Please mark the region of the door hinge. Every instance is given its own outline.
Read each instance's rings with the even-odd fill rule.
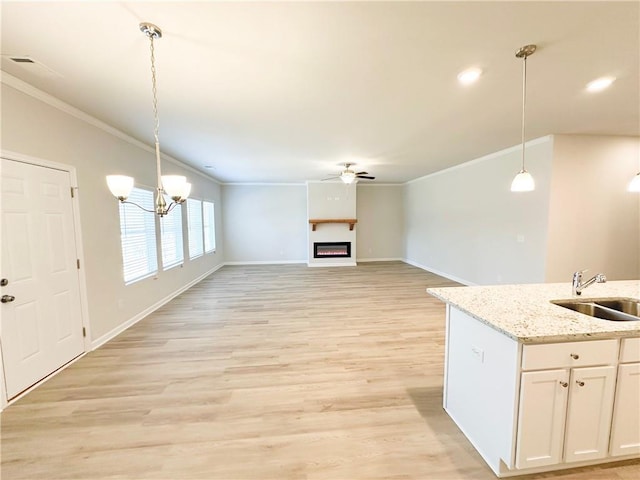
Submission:
[[[86,329],[84,326],[82,329],[83,337],[86,337]]]
[[[80,269],[80,261],[81,260],[77,259],[77,269]]]
[[[75,194],[74,196],[74,187],[70,187],[71,197],[72,198],[74,198]]]

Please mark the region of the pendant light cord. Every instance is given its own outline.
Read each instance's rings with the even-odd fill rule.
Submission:
[[[157,179],[157,184],[159,189],[162,189],[161,170],[161,164],[159,142],[159,119],[157,103],[157,95],[156,76],[155,61],[154,38],[155,35],[153,33],[149,34],[148,33],[150,40],[151,74],[152,82],[153,106],[154,118],[154,129],[155,149],[156,157]]]
[[[527,57],[526,53],[523,57],[523,83],[522,106],[522,126],[521,130],[522,142],[522,162],[521,171],[525,173],[525,118],[526,96],[526,69]]]

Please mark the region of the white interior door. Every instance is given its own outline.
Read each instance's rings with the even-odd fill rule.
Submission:
[[[1,185],[2,259],[0,276],[6,280],[6,285],[0,287],[3,302],[0,306],[2,351],[7,398],[13,397],[51,373],[83,352],[84,348],[78,272],[69,172],[43,167],[2,158],[0,167]]]

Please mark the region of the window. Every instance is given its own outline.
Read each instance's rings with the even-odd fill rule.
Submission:
[[[130,283],[158,272],[155,223],[155,215],[144,211],[133,205],[120,203],[120,217],[124,283]],[[154,210],[154,195],[152,191],[134,187],[129,197],[130,201],[150,210]]]
[[[164,271],[182,263],[184,258],[183,245],[182,210],[182,206],[178,205],[167,215],[160,219],[161,235],[162,263]],[[167,203],[170,203],[170,199],[167,199]]]
[[[188,233],[189,257],[192,259],[203,254],[203,231],[202,208],[202,202],[199,200],[191,199],[187,199]]]
[[[204,249],[206,253],[214,251],[216,247],[215,236],[215,223],[214,204],[211,202],[203,201],[203,219],[204,241]]]

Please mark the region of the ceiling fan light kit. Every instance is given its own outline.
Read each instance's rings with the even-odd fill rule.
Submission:
[[[367,171],[356,172],[350,168],[356,164],[350,163],[346,163],[341,165],[345,167],[343,171],[336,175],[331,176],[321,180],[323,181],[337,179],[339,178],[344,183],[348,185],[355,183],[357,183],[359,179],[374,180],[375,178],[374,176],[370,176]]]
[[[522,99],[522,116],[521,133],[522,153],[521,170],[515,177],[512,182],[511,187],[511,192],[522,192],[533,191],[535,188],[535,182],[532,176],[525,168],[525,122],[526,100],[526,59],[536,51],[536,45],[531,44],[522,47],[516,51],[515,57],[523,59],[523,76]]]
[[[123,175],[107,175],[107,185],[112,194],[122,203],[132,204],[145,211],[156,214],[162,217],[169,213],[176,206],[185,202],[191,192],[191,185],[183,175],[162,175],[159,140],[159,115],[158,117],[154,40],[162,37],[161,29],[153,24],[144,22],[139,25],[140,30],[150,39],[150,51],[154,120],[154,131],[157,185],[154,210],[148,210],[133,202],[126,201],[134,186],[134,178]],[[172,202],[167,205],[165,195],[171,198]]]

